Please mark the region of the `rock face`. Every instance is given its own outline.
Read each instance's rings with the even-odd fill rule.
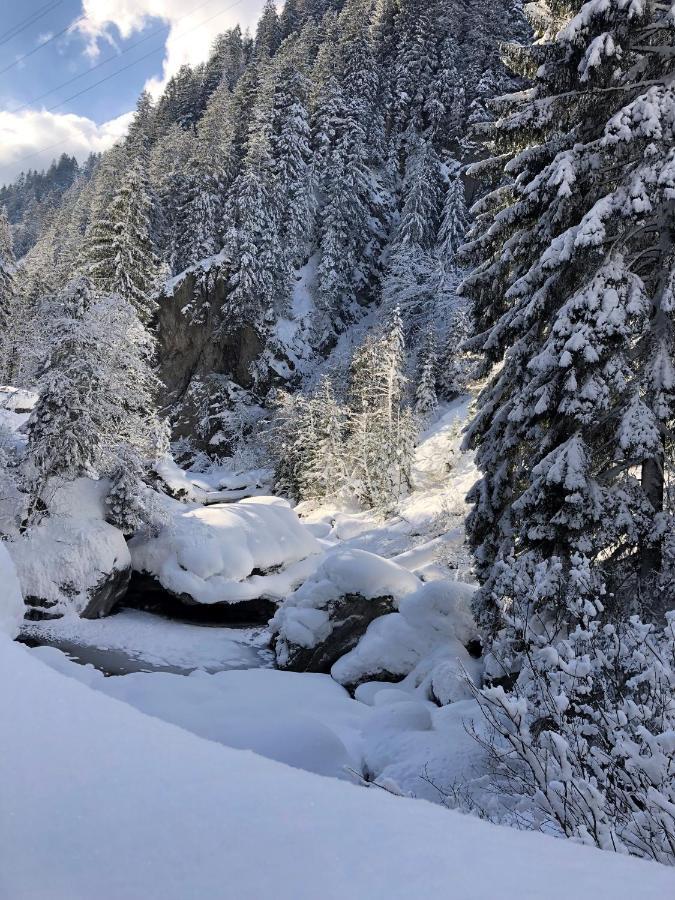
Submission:
[[[273,600],[262,598],[232,603],[228,602],[205,604],[198,603],[192,596],[186,593],[176,593],[164,587],[158,579],[146,573],[133,572],[125,600],[125,606],[155,612],[169,617],[192,622],[224,625],[265,624],[277,609],[277,605]]]
[[[244,324],[232,329],[222,328],[223,308],[227,295],[226,277],[215,262],[208,269],[198,267],[189,270],[169,286],[159,300],[158,334],[159,374],[168,391],[166,408],[171,417],[174,439],[186,438],[195,448],[219,447],[226,451],[228,440],[228,420],[236,406],[251,402],[248,392],[254,383],[251,367],[264,351],[264,340],[250,325]]]
[[[394,599],[390,597],[366,598],[358,594],[349,594],[329,603],[326,610],[330,632],[313,647],[306,647],[291,642],[288,635],[281,637],[277,635],[274,645],[279,668],[292,671],[329,674],[334,664],[357,645],[372,621],[394,610]]]

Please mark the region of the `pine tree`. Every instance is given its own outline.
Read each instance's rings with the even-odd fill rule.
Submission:
[[[435,245],[439,224],[439,216],[442,204],[442,192],[443,188],[440,161],[432,145],[423,139],[416,139],[408,159],[403,187],[404,202],[397,237],[397,246],[415,246],[423,250],[429,250]]]
[[[351,488],[358,500],[368,507],[389,511],[393,509],[405,490],[411,484],[411,469],[416,431],[412,413],[406,404],[404,395],[405,379],[403,373],[405,345],[402,320],[396,309],[383,336],[368,338],[354,355],[351,373],[348,428],[349,438],[347,453],[350,468]]]
[[[454,266],[458,252],[464,241],[468,226],[468,213],[466,207],[464,187],[460,175],[456,173],[451,179],[445,194],[440,227],[437,242],[437,251],[440,259],[445,266]]]
[[[178,231],[175,269],[179,271],[198,261],[215,254],[221,249],[224,239],[225,200],[236,174],[236,165],[229,142],[232,136],[231,120],[232,108],[232,95],[228,85],[224,81],[214,92],[199,123],[196,139],[191,142],[192,152],[183,177],[183,197],[176,214]]]
[[[275,170],[272,152],[272,124],[273,92],[269,70],[260,75],[259,100],[250,129],[243,169],[232,190],[228,212],[229,227],[226,242],[228,256],[233,262],[229,283],[230,289],[223,315],[222,327],[229,330],[247,322],[263,335],[267,330],[267,322],[272,319],[275,311],[285,307],[289,291],[289,274],[286,259],[280,240],[278,197],[275,188]]]
[[[672,21],[655,4],[584,3],[577,13],[552,3],[539,5],[535,25],[541,40],[529,51],[514,49],[511,56],[536,76],[534,91],[502,99],[495,141],[509,155],[508,174],[515,180],[480,203],[473,249],[480,264],[466,282],[488,360],[505,363],[484,393],[469,437],[485,476],[473,492],[475,507],[469,521],[470,538],[476,550],[482,586],[477,603],[478,616],[492,638],[506,624],[510,641],[535,640],[539,621],[571,624],[602,612],[604,590],[610,586],[616,605],[620,581],[640,593],[631,576],[658,573],[662,535],[670,527],[663,513],[663,459],[673,415],[672,317],[674,208],[670,178],[673,88],[661,82],[671,68]],[[595,594],[580,605],[574,583],[588,560]]]
[[[281,44],[282,36],[275,0],[265,0],[262,12],[258,21],[255,42],[256,53],[261,55],[273,56],[276,52]]]
[[[146,461],[152,461],[166,449],[166,438],[156,414],[155,401],[158,385],[150,366],[153,344],[130,303],[117,296],[95,298],[88,279],[80,278],[69,285],[52,308],[54,335],[53,347],[39,397],[28,424],[29,437],[24,474],[30,501],[25,527],[35,523],[48,499],[44,492],[52,478],[71,480],[81,476],[97,478],[114,474],[126,454],[135,454]]]
[[[419,337],[433,328],[440,331],[447,320],[445,289],[445,272],[434,254],[423,250],[417,245],[404,245],[396,248],[390,258],[382,290],[382,298],[384,309],[391,313],[398,307],[404,323],[406,336],[414,346],[418,343]]]
[[[174,123],[157,141],[150,152],[148,173],[156,203],[151,224],[155,245],[170,274],[178,274],[196,258],[193,251],[195,225],[192,220],[191,200],[201,181],[202,170],[200,165],[197,176],[193,172],[195,148],[192,135]]]
[[[281,38],[283,40],[287,38],[299,30],[302,23],[302,14],[299,0],[285,0],[282,12],[280,16],[279,23]]]
[[[346,429],[346,409],[337,401],[330,378],[323,377],[316,391],[309,396],[284,394],[279,398],[270,447],[276,461],[276,481],[278,489],[297,500],[323,499],[338,496],[349,481],[345,467]]]
[[[108,211],[92,224],[87,239],[85,250],[85,271],[100,294],[117,294],[133,305],[142,321],[147,324],[153,316],[156,304],[152,297],[156,277],[157,263],[150,237],[150,200],[147,183],[147,175],[141,158],[130,161]]]
[[[17,290],[15,276],[15,263],[11,228],[4,209],[0,209],[0,376],[3,384],[13,384],[15,375],[16,330],[18,326],[16,318]]]
[[[438,406],[438,400],[436,390],[436,374],[438,361],[436,351],[435,339],[432,331],[427,337],[426,345],[422,356],[415,396],[415,413],[421,419],[431,416],[436,410]]]
[[[304,262],[314,236],[312,224],[314,215],[314,177],[311,162],[310,130],[308,108],[308,80],[299,67],[299,61],[293,52],[285,53],[286,58],[276,72],[273,117],[272,149],[275,173],[275,186],[280,224],[280,237],[287,254],[289,266],[297,268]]]

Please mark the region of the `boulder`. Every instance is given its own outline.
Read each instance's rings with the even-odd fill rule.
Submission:
[[[274,647],[279,668],[297,671],[328,673],[338,660],[355,648],[373,621],[394,611],[402,598],[419,587],[420,582],[413,574],[392,562],[365,551],[339,549],[329,552],[312,577],[287,598],[270,623],[274,636]]]
[[[477,630],[470,607],[476,587],[458,582],[444,580],[425,583],[416,591],[407,595],[400,603],[398,610],[374,621],[355,647],[335,662],[331,669],[331,676],[349,690],[361,690],[360,699],[371,690],[366,688],[369,682],[395,682],[402,689],[416,694],[441,706],[471,698],[472,692],[467,682],[467,676],[479,685],[482,674],[482,664],[478,657]]]
[[[275,600],[263,597],[235,602],[226,601],[204,604],[197,601],[191,594],[183,592],[179,593],[166,588],[157,577],[149,574],[133,571],[125,598],[125,606],[161,614],[176,619],[203,624],[232,625],[254,624],[263,625],[273,616],[277,608]]]
[[[126,594],[131,574],[131,560],[125,539],[121,532],[103,521],[93,519],[75,520],[56,516],[47,520],[21,539],[8,543],[7,547],[14,561],[27,608],[26,617],[30,619],[56,618],[73,613],[85,618],[97,618],[108,615]]]
[[[320,562],[322,547],[300,520],[287,502],[273,497],[256,497],[229,504],[216,504],[206,507],[182,504],[165,497],[168,523],[158,535],[137,535],[129,543],[135,573],[126,603],[139,607],[154,609],[196,620],[220,622],[266,622],[274,612],[279,602],[312,574]]]
[[[277,661],[280,668],[296,672],[329,673],[336,662],[356,646],[373,620],[389,613],[394,609],[394,597],[367,598],[359,594],[347,594],[327,604],[313,624],[321,623],[321,631],[315,631],[317,643],[312,646],[305,646],[301,637],[298,643],[293,643],[292,628],[286,620],[283,636],[277,634],[274,644]],[[294,625],[306,628],[307,615],[303,623],[302,616],[296,616]],[[325,637],[321,636],[324,629],[327,633]]]

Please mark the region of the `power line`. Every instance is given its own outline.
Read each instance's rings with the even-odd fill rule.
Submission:
[[[47,111],[51,111],[107,81],[112,79],[126,70],[146,59],[155,53],[159,46],[149,53],[129,64],[122,69],[118,70],[63,101],[49,108]],[[242,3],[244,0],[237,0],[215,14],[177,36],[176,40],[181,39],[216,18],[231,10]],[[12,161],[12,166],[34,158],[50,150],[69,142],[70,138],[65,139],[37,150]],[[8,164],[1,168],[10,168]],[[207,4],[203,3],[202,6]]]
[[[3,45],[12,39],[45,16],[63,2],[63,0],[49,0],[49,2],[9,29],[0,36],[0,45]]]
[[[116,77],[120,74],[154,55],[160,47],[157,47],[125,66],[108,75],[96,82],[54,105],[46,109],[50,112],[60,107],[108,81]],[[199,24],[194,26],[176,37],[176,41],[187,35],[240,4],[244,0],[237,0],[233,4],[214,14]]]
[[[0,70],[0,75],[10,70],[31,56],[69,31],[80,22],[86,19],[86,15],[82,15],[60,31],[50,36],[50,37],[38,44],[31,50],[20,56],[7,66]]]
[[[161,32],[171,27],[170,25],[163,25],[146,36],[123,50],[119,53],[113,55],[92,66],[86,71],[75,76],[38,96],[32,98],[13,110],[8,110],[13,114],[17,113],[29,107],[33,104],[79,80],[86,77],[98,69],[110,62],[115,60],[156,36]],[[212,0],[207,0],[207,2],[212,2]]]
[[[170,28],[171,24],[165,24],[155,29],[142,38],[127,47],[118,53],[112,55],[92,66],[84,72],[77,75],[41,94],[32,98],[9,112],[17,113],[29,107],[33,104],[83,78],[105,65],[120,58],[164,31]],[[205,6],[213,2],[213,0],[205,0],[174,21],[174,23],[181,21]]]

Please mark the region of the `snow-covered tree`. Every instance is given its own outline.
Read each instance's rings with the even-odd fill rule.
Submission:
[[[463,245],[468,226],[468,217],[463,183],[459,174],[455,174],[451,179],[445,195],[439,231],[437,238],[437,252],[442,263],[446,266],[454,265],[459,249]]]
[[[191,142],[191,155],[182,173],[182,200],[176,213],[177,230],[177,251],[175,268],[179,271],[198,261],[215,254],[222,248],[225,232],[225,208],[227,193],[236,177],[236,164],[230,143],[231,135],[232,95],[228,84],[223,81],[213,93],[198,126],[196,138]]]
[[[69,285],[53,306],[51,319],[54,330],[53,346],[37,403],[28,422],[28,443],[24,475],[31,502],[26,525],[32,524],[46,504],[45,490],[53,477],[68,480],[82,476],[97,477],[113,475],[125,454],[134,453],[146,461],[154,461],[165,449],[166,436],[155,411],[158,385],[150,365],[154,345],[131,304],[117,295],[96,297],[88,280],[80,277]]]
[[[470,247],[478,264],[462,289],[471,297],[479,335],[474,342],[494,368],[468,435],[484,477],[474,486],[468,528],[481,584],[475,608],[486,639],[488,687],[477,696],[496,737],[487,743],[499,761],[500,786],[520,796],[517,811],[580,841],[665,862],[675,863],[673,711],[674,618],[671,612],[665,628],[631,615],[672,606],[672,597],[662,597],[663,547],[673,532],[672,513],[664,504],[664,483],[674,427],[673,309],[675,209],[673,48],[675,19],[667,5],[645,0],[610,0],[570,3],[548,0],[529,6],[536,43],[509,50],[510,61],[533,80],[533,87],[495,102],[499,117],[490,136],[499,157],[473,167],[473,175],[495,173],[497,187],[473,208],[477,218]]]
[[[347,483],[345,447],[346,409],[337,401],[331,380],[324,376],[315,392],[308,396],[301,394],[284,394],[279,398],[276,417],[271,434],[270,448],[277,462],[276,471],[277,488],[298,500],[322,499],[339,495]]]
[[[356,350],[352,363],[349,399],[349,438],[347,452],[349,462],[352,493],[366,506],[386,510],[392,509],[411,483],[411,469],[416,433],[414,417],[405,400],[404,353],[405,343],[400,313],[396,309],[387,328],[380,337],[370,337]]]
[[[13,384],[15,372],[16,331],[18,324],[16,320],[17,289],[15,274],[15,262],[13,250],[12,232],[4,209],[0,209],[0,378],[4,384]]]
[[[665,628],[643,623],[638,617],[602,626],[595,620],[586,628],[577,628],[552,648],[542,631],[540,646],[529,650],[524,659],[524,673],[510,694],[495,686],[474,693],[492,729],[490,738],[479,737],[491,756],[500,793],[511,800],[522,819],[583,843],[618,852],[626,852],[675,866],[675,747],[672,736],[675,725],[675,613],[669,612]]]
[[[432,331],[427,337],[426,345],[420,359],[419,371],[415,393],[415,413],[422,420],[434,413],[438,406],[438,400],[436,388],[437,369],[438,361],[434,335]]]
[[[512,48],[510,58],[535,81],[533,89],[500,99],[496,106],[501,116],[491,136],[500,155],[493,163],[475,165],[474,174],[505,169],[509,180],[479,202],[471,249],[479,265],[464,283],[481,336],[475,341],[490,362],[502,363],[482,395],[469,438],[484,476],[473,491],[469,530],[481,582],[475,611],[491,642],[502,657],[513,654],[513,666],[545,622],[550,638],[597,616],[625,614],[629,604],[646,594],[661,568],[661,544],[672,523],[663,508],[665,446],[672,432],[675,373],[673,366],[673,291],[675,206],[673,188],[673,41],[675,22],[666,6],[650,2],[559,3],[552,0],[531,6],[537,41],[531,48]]]
[[[290,51],[285,51],[286,44],[281,53],[285,56],[275,78],[272,145],[275,174],[275,187],[280,220],[281,240],[286,251],[290,267],[297,267],[303,263],[314,239],[313,220],[315,202],[308,106],[309,81],[300,68],[298,58]]]
[[[152,297],[157,271],[157,263],[150,235],[150,197],[148,192],[147,177],[142,157],[130,160],[111,204],[91,226],[84,251],[84,270],[99,294],[116,294],[133,305],[143,323],[148,323],[153,316],[156,304]]]
[[[414,143],[409,155],[404,178],[403,189],[404,202],[398,227],[397,246],[414,246],[428,252],[435,244],[439,225],[439,215],[442,203],[442,193],[443,189],[440,160],[432,144],[419,138]]]
[[[279,48],[282,38],[280,23],[275,0],[266,0],[258,22],[256,33],[255,44],[256,53],[263,55],[267,55],[272,56]]]

